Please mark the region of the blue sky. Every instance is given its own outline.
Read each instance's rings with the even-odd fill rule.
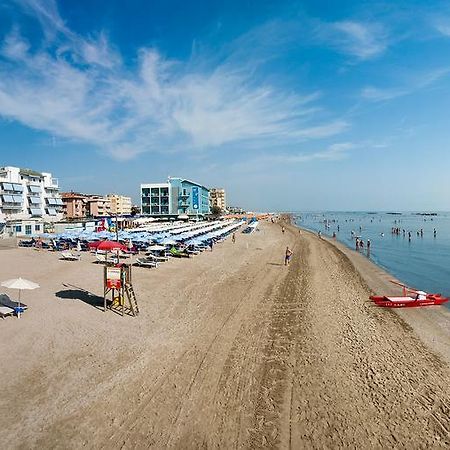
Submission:
[[[399,1],[231,1],[80,1],[4,0],[0,2],[0,165],[18,165],[54,173],[63,189],[99,193],[117,192],[131,195],[137,202],[140,182],[162,182],[168,175],[188,177],[210,186],[226,187],[230,203],[251,209],[280,210],[450,210],[449,144],[450,68],[450,6],[447,2]]]

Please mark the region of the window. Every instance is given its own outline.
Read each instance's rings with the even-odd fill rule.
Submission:
[[[25,234],[27,235],[31,235],[32,233],[32,225],[25,225]]]
[[[21,233],[22,231],[22,226],[18,225],[16,225],[15,228],[15,232],[17,233]]]
[[[37,232],[41,230],[41,225],[40,224],[36,224],[35,227],[35,231]]]

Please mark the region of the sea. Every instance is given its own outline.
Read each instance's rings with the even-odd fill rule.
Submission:
[[[450,296],[450,212],[428,214],[405,212],[398,213],[384,212],[296,212],[294,216],[295,223],[299,226],[317,233],[320,231],[324,236],[331,237],[336,233],[336,239],[351,249],[356,249],[355,241],[357,236],[364,241],[364,249],[358,250],[376,264],[390,273],[410,287],[433,293],[440,293],[446,296]],[[367,249],[367,239],[371,240],[370,253]],[[400,229],[400,233],[394,233],[393,229]]]

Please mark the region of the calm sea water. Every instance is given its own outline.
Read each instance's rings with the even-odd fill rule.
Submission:
[[[368,256],[366,246],[362,252],[374,262],[389,272],[409,286],[426,291],[450,296],[450,213],[440,213],[435,216],[421,216],[411,213],[403,213],[399,216],[386,213],[325,212],[317,213],[294,213],[295,223],[302,227],[331,237],[335,231],[338,240],[352,249],[355,249],[355,240],[352,236],[352,231],[366,243],[369,238],[371,242],[370,254]],[[400,228],[400,235],[392,234],[392,228]],[[407,236],[411,231],[411,241]],[[422,228],[423,236],[419,233]],[[433,233],[436,228],[436,237]]]

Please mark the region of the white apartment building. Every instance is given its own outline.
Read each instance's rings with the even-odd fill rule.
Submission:
[[[227,207],[226,202],[226,193],[224,189],[222,188],[211,188],[209,192],[210,194],[211,207],[217,207],[221,209],[223,211],[225,211]]]
[[[7,223],[19,223],[26,220],[28,224],[39,224],[38,227],[31,227],[31,232],[25,233],[30,235],[43,231],[43,222],[54,222],[63,218],[62,209],[63,204],[59,192],[58,180],[49,173],[41,173],[28,169],[23,169],[16,167],[6,166],[8,167],[0,167],[0,216],[3,216]],[[22,228],[20,224],[16,226],[17,231]],[[29,226],[26,231],[30,231]]]
[[[107,197],[110,201],[111,208],[110,209],[112,215],[131,215],[132,202],[130,197],[114,194],[109,194]]]

